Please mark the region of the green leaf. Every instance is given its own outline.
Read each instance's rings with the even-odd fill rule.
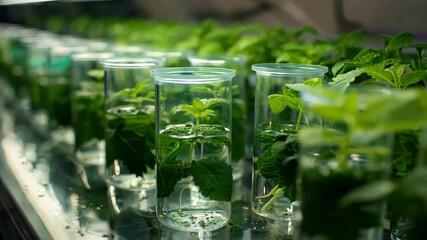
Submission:
[[[202,194],[212,200],[221,201],[230,201],[232,192],[232,169],[230,165],[223,161],[210,158],[204,158],[193,162],[191,168],[191,172],[195,183],[199,188]]]
[[[298,153],[297,155],[298,144],[296,135],[294,129],[288,129],[287,133],[274,134],[272,133],[259,133],[257,136],[259,140],[262,140],[263,153],[254,161],[257,166],[257,174],[267,179],[272,183],[281,187],[285,187],[285,190],[290,194],[285,196],[294,201],[295,193],[291,190],[292,186],[296,184],[296,176],[298,164]]]
[[[329,82],[329,85],[331,85],[330,89],[336,91],[344,92],[350,85],[350,83],[354,82],[356,78],[357,77],[361,75],[364,71],[364,69],[363,68],[359,68],[345,73],[344,74],[340,74],[332,79],[332,82]]]
[[[400,80],[400,83],[403,88],[405,88],[411,85],[415,84],[419,82],[427,79],[427,70],[416,70],[418,71],[414,71],[403,74]]]
[[[206,99],[202,99],[200,100],[203,104],[203,109],[206,109],[211,108],[218,104],[223,103],[227,103],[227,100],[222,98],[210,98]]]
[[[104,75],[104,71],[101,69],[91,69],[93,70],[89,70],[87,74],[90,77],[94,79],[98,82],[103,82]]]
[[[334,129],[327,128],[323,128],[319,126],[311,126],[313,127],[305,128],[299,130],[298,135],[300,142],[303,142],[305,146],[310,147],[334,146],[338,146],[339,145],[343,142],[345,137],[342,132],[340,132]]]
[[[194,99],[192,103],[194,111],[195,112],[200,112],[204,110],[205,108],[204,104],[200,99],[196,98],[197,99]]]
[[[176,185],[178,181],[191,175],[190,168],[191,170],[191,163],[186,162],[181,160],[174,161],[162,162],[157,165],[157,183],[156,181],[157,187],[157,198],[162,198],[167,197],[173,192]]]
[[[202,92],[211,93],[214,91],[210,88],[205,86],[197,86],[199,87],[194,87],[190,88],[190,90],[188,91],[193,92]]]
[[[413,35],[409,33],[401,33],[391,38],[385,48],[386,53],[389,53],[407,47],[411,45],[413,41]]]
[[[367,184],[353,190],[348,193],[341,199],[339,203],[341,207],[345,208],[351,205],[359,204],[364,203],[377,202],[385,199],[393,192],[395,188],[392,182],[384,180],[380,180],[372,182]]]
[[[332,68],[332,72],[334,76],[336,76],[340,73],[345,72],[347,68],[353,69],[354,68],[363,68],[363,67],[371,65],[377,61],[381,56],[381,55],[378,51],[370,49],[364,49],[356,55],[353,59],[346,59],[335,64]]]
[[[323,85],[323,80],[320,78],[311,78],[313,79],[308,79],[303,82],[304,85],[312,87],[322,87]]]
[[[109,162],[112,162],[114,160],[121,160],[131,173],[141,176],[142,174],[147,172],[148,168],[154,169],[155,164],[156,160],[151,148],[149,146],[153,147],[154,139],[154,135],[153,133],[152,138],[148,138],[148,136],[140,136],[137,132],[130,130],[125,130],[117,129],[111,140],[112,155],[110,157]]]
[[[273,94],[268,97],[269,106],[275,114],[282,112],[288,105],[291,109],[296,110],[301,110],[302,108],[302,104],[298,92],[295,91],[291,89],[286,86],[285,85],[282,89],[283,93],[281,94],[283,95]]]
[[[386,65],[384,63],[381,63],[377,64],[365,67],[365,68],[364,72],[371,76],[371,77],[375,79],[386,83],[394,87],[399,87],[400,85],[400,78],[402,75],[406,66],[407,65],[399,64],[393,64],[391,67],[385,68]]]
[[[277,94],[273,94],[269,96],[268,97],[268,102],[270,107],[273,112],[273,113],[277,114],[283,111],[287,106],[286,98],[283,97],[283,95]]]

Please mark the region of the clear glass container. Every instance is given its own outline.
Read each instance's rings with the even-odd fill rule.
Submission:
[[[72,54],[72,91],[71,96],[72,124],[74,132],[74,158],[79,176],[80,176],[84,186],[89,189],[105,186],[104,175],[105,177],[105,118],[104,95],[104,74],[102,61],[113,56],[113,54],[108,52],[87,52]]]
[[[218,67],[231,69],[235,70],[236,74],[232,81],[232,156],[233,178],[233,201],[242,201],[245,203],[250,204],[251,189],[250,182],[245,180],[250,179],[252,170],[251,157],[251,149],[252,151],[250,131],[253,129],[253,126],[248,126],[247,116],[246,93],[246,79],[247,75],[245,65],[247,58],[244,56],[220,55],[214,55],[210,56],[189,56],[188,58],[192,66],[197,67]],[[215,94],[214,89],[211,94]]]
[[[61,45],[52,47],[49,51],[48,56],[48,61],[47,65],[48,70],[47,103],[47,112],[49,120],[49,128],[56,139],[60,141],[64,141],[71,144],[74,140],[72,128],[71,105],[71,93],[72,89],[71,68],[71,58],[72,54],[82,53],[88,49],[83,46],[70,46],[61,44]]]
[[[30,96],[30,105],[34,115],[34,122],[46,130],[48,130],[48,118],[47,111],[49,103],[48,96],[49,96],[48,85],[49,82],[48,59],[49,50],[54,46],[59,44],[56,38],[49,38],[44,37],[40,38],[34,38],[25,42],[26,58],[26,62],[25,75],[29,84]]]
[[[332,92],[322,89],[301,92],[301,97],[304,107],[304,117],[306,124],[300,131],[298,136],[301,155],[299,170],[300,202],[302,217],[298,233],[298,239],[318,239],[383,240],[385,209],[386,205],[385,197],[381,197],[382,192],[390,188],[391,183],[387,182],[390,174],[390,160],[392,149],[393,135],[384,131],[380,123],[372,120],[380,105],[384,100],[379,96],[389,94],[387,90],[373,90],[369,87],[349,90],[345,93]],[[392,95],[388,99],[393,99]]]
[[[256,72],[255,113],[255,134],[253,154],[252,205],[253,211],[260,216],[277,221],[289,222],[294,220],[297,215],[296,211],[298,204],[297,199],[298,191],[296,181],[298,162],[298,146],[296,140],[296,135],[301,124],[302,112],[298,103],[298,95],[292,94],[291,90],[287,88],[286,84],[301,83],[308,79],[317,78],[322,80],[324,75],[327,71],[327,67],[313,65],[278,63],[261,63],[252,65],[252,69]],[[292,97],[288,97],[285,93],[289,93]]]
[[[105,81],[106,132],[106,169],[108,190],[113,216],[119,215],[126,211],[130,211],[148,218],[156,218],[155,209],[156,205],[155,150],[154,84],[150,76],[150,70],[162,66],[164,61],[147,58],[114,57],[104,61]]]
[[[157,197],[157,217],[164,226],[178,230],[191,232],[212,231],[228,224],[231,212],[232,181],[231,152],[231,101],[232,97],[231,80],[235,74],[234,70],[222,68],[206,67],[185,67],[181,68],[162,68],[153,70],[151,74],[155,81],[156,117]],[[217,89],[214,95],[205,89]]]

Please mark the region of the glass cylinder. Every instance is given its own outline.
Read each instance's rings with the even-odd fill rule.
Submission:
[[[383,90],[374,91],[357,89],[342,93],[331,92],[321,89],[317,91],[302,91],[301,96],[304,107],[305,118],[307,123],[299,132],[298,138],[301,150],[301,155],[299,171],[300,199],[302,218],[299,228],[298,239],[319,239],[378,240],[383,239],[383,227],[385,212],[385,197],[376,196],[390,187],[390,183],[386,182],[390,173],[390,158],[392,146],[392,134],[382,131],[382,126],[375,121],[369,122],[378,110],[378,106],[383,101],[381,95],[388,94]]]
[[[102,61],[113,56],[110,52],[86,52],[72,55],[72,92],[71,94],[72,124],[74,132],[74,145],[75,161],[78,173],[80,176],[84,186],[89,189],[105,186],[104,176],[105,172],[105,119],[104,96],[104,74]]]
[[[302,111],[298,95],[288,88],[286,84],[302,83],[307,80],[315,78],[322,80],[324,75],[327,71],[327,67],[312,65],[277,63],[262,63],[251,66],[256,73],[255,114],[255,134],[253,154],[252,203],[252,208],[255,213],[266,218],[286,222],[292,221],[296,215],[295,210],[298,191],[296,181],[298,158],[296,135],[301,124]]]
[[[230,218],[231,210],[232,183],[231,152],[231,80],[235,74],[234,70],[221,68],[207,67],[185,67],[181,68],[162,68],[153,70],[151,74],[155,81],[156,117],[157,195],[157,216],[161,223],[170,228],[185,231],[211,231],[225,226]],[[214,95],[205,89],[217,89]]]
[[[71,70],[71,58],[72,54],[80,53],[87,50],[85,46],[67,46],[59,45],[61,46],[56,46],[50,49],[48,57],[48,73],[49,77],[48,84],[48,106],[47,108],[49,120],[49,125],[51,130],[61,130],[70,129],[72,125],[71,110],[71,91],[72,87]]]
[[[250,132],[253,128],[252,125],[249,129],[248,124],[246,110],[247,110],[246,101],[246,84],[245,84],[247,75],[245,65],[247,58],[244,56],[218,55],[213,55],[211,56],[191,56],[188,58],[192,66],[199,67],[221,67],[235,70],[236,74],[232,81],[232,161],[231,161],[233,169],[233,201],[242,201],[249,204],[250,202],[251,190],[250,181],[244,181],[251,178],[252,163],[248,161],[251,157],[249,149],[251,150],[251,141]],[[215,95],[215,89],[212,89],[212,94]]]
[[[29,38],[36,38],[38,31],[31,29],[26,28],[22,29],[14,29],[8,33],[8,49],[5,54],[5,57],[8,69],[7,76],[9,82],[13,88],[16,96],[25,100],[29,100],[29,85],[28,76],[26,73],[26,59],[27,61],[26,47],[24,41]]]
[[[163,62],[156,59],[144,58],[130,58],[114,57],[104,61],[105,81],[106,132],[106,167],[108,191],[114,217],[128,211],[147,217],[155,218],[156,194],[155,181],[155,149],[154,84],[150,76],[150,70],[162,66]]]

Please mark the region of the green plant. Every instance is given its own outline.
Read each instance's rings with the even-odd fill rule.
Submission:
[[[174,190],[175,185],[182,179],[192,176],[195,185],[199,187],[201,193],[212,200],[223,201],[231,201],[232,175],[232,171],[231,167],[223,158],[227,159],[228,148],[230,148],[230,141],[229,132],[225,129],[215,125],[201,124],[201,120],[215,117],[214,107],[220,104],[226,104],[225,100],[219,98],[203,99],[195,98],[191,104],[186,104],[175,106],[172,110],[172,114],[183,113],[192,116],[195,120],[194,124],[189,123],[168,128],[164,130],[159,134],[157,139],[158,143],[156,149],[159,160],[157,167],[157,198],[164,198],[170,195]],[[202,145],[209,151],[215,152],[212,156],[205,157],[204,154],[199,152]],[[183,188],[180,195],[182,195]]]
[[[316,100],[307,105],[311,113],[322,120],[323,126],[315,125],[306,126],[299,131],[298,138],[303,147],[301,173],[301,203],[303,218],[301,229],[304,234],[328,236],[328,239],[357,239],[358,231],[374,227],[382,227],[381,210],[381,204],[393,192],[394,186],[388,179],[388,172],[389,166],[386,160],[391,153],[391,146],[382,140],[384,135],[397,131],[416,129],[421,126],[426,124],[425,119],[427,115],[426,93],[421,90],[392,91],[388,90],[376,91],[370,94],[359,94],[351,90],[347,93],[340,93],[323,90],[314,95]],[[317,224],[320,218],[324,224]]]
[[[106,114],[106,119],[107,133],[106,137],[107,155],[107,166],[112,165],[115,160],[121,160],[129,172],[141,176],[150,169],[154,169],[156,159],[153,151],[155,148],[155,134],[154,130],[155,126],[154,115],[154,92],[151,83],[151,79],[146,79],[141,81],[133,88],[127,88],[112,94],[108,102],[108,108]]]
[[[82,81],[74,92],[72,98],[72,120],[75,133],[75,146],[77,150],[87,143],[94,139],[100,140],[104,139],[105,125],[103,87],[103,74],[102,70],[90,70],[87,75],[91,77],[91,81]]]
[[[278,114],[282,112],[287,108],[291,109],[298,112],[297,122],[293,126],[291,125],[287,128],[276,129],[279,131],[260,131],[256,133],[256,137],[261,146],[262,152],[260,156],[254,159],[254,163],[258,166],[255,174],[260,175],[268,180],[276,186],[267,194],[262,196],[256,196],[257,199],[271,198],[261,207],[260,212],[265,212],[274,202],[278,198],[284,195],[291,201],[295,201],[297,197],[298,191],[296,180],[296,175],[299,162],[297,134],[302,123],[303,111],[303,107],[299,93],[295,90],[307,87],[319,87],[323,86],[323,80],[319,78],[305,80],[303,83],[289,84],[283,86],[281,94],[273,94],[268,97],[268,103],[273,113]]]

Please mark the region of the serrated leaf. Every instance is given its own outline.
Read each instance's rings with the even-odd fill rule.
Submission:
[[[204,104],[200,99],[196,98],[197,99],[193,99],[192,103],[194,111],[195,112],[200,112],[204,110],[205,108]]]
[[[389,53],[407,47],[411,45],[413,41],[413,35],[409,33],[401,33],[389,39],[387,46],[385,48],[386,53]]]
[[[191,164],[187,164],[181,160],[159,163],[157,167],[157,175],[156,179],[157,189],[157,198],[161,198],[168,197],[174,190],[176,184],[180,180],[186,177],[190,176],[190,172]]]
[[[256,174],[260,175],[279,187],[284,188],[290,195],[286,195],[291,201],[295,200],[294,197],[296,196],[295,192],[291,190],[292,186],[296,184],[296,176],[299,159],[297,153],[298,146],[297,139],[295,132],[287,134],[276,135],[275,141],[273,144],[263,147],[264,149],[261,155],[256,159],[255,163],[257,167],[257,171]]]
[[[156,161],[155,157],[151,150],[153,150],[148,146],[151,144],[153,148],[154,138],[150,139],[149,140],[146,136],[142,136],[131,130],[125,130],[117,129],[111,140],[112,155],[108,159],[110,163],[114,160],[119,160],[123,162],[130,172],[135,174],[139,176],[143,173],[146,173],[148,168],[154,169]],[[146,141],[151,141],[153,142],[147,145]]]
[[[359,68],[345,73],[344,74],[340,74],[333,78],[331,83],[330,81],[329,84],[331,86],[330,89],[335,91],[344,92],[350,85],[350,83],[354,82],[356,78],[357,77],[361,75],[364,71],[364,69],[363,68]]]
[[[232,192],[232,169],[230,165],[223,161],[210,158],[205,158],[193,162],[191,166],[191,171],[193,178],[194,182],[199,188],[201,193],[206,197],[212,200],[219,201],[230,201]]]
[[[204,109],[212,108],[214,106],[221,103],[227,103],[227,100],[222,98],[209,98],[207,99],[201,99],[200,101],[203,103]]]
[[[410,85],[415,84],[419,82],[427,79],[427,71],[425,70],[416,70],[418,71],[414,71],[406,73],[401,77],[400,82],[401,86],[404,88],[408,87]]]
[[[275,94],[271,94],[273,95],[268,96],[268,102],[270,107],[273,112],[273,113],[277,114],[281,112],[285,109],[287,105],[286,100],[283,96],[284,95]]]

